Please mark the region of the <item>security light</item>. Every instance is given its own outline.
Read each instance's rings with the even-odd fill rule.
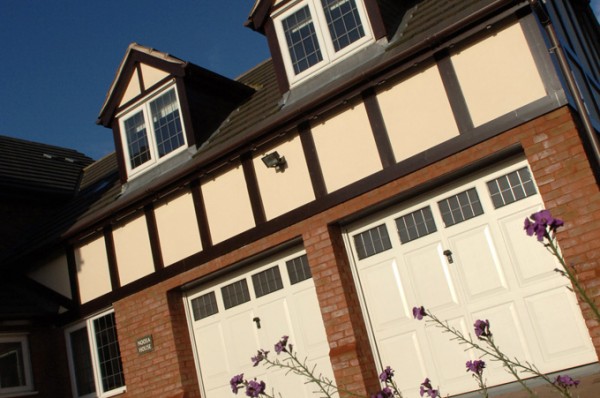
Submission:
[[[283,172],[287,164],[285,157],[280,156],[277,151],[275,151],[265,155],[261,159],[265,165],[269,168],[274,168],[278,172]]]

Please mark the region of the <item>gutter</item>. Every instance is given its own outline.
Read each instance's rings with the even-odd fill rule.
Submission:
[[[217,163],[213,170],[237,157],[231,152],[239,152],[238,148],[244,146],[277,129],[285,131],[285,126],[303,119],[320,104],[327,102],[334,104],[343,102],[350,92],[357,90],[356,86],[372,85],[391,68],[415,55],[426,50],[431,49],[448,37],[493,12],[513,4],[518,8],[525,5],[528,1],[502,0],[497,0],[455,22],[433,35],[402,50],[391,47],[385,55],[385,59],[340,84],[331,87],[320,95],[304,100],[299,100],[293,107],[285,108],[270,118],[256,125],[248,133],[225,142],[196,155],[198,160],[186,166],[158,178],[146,188],[133,193],[93,214],[83,218],[67,230],[60,238],[70,239],[82,231],[101,223],[103,219],[111,218],[115,212],[141,201],[148,196],[157,195],[161,191],[168,191],[175,186],[182,185],[196,178],[189,175],[204,169],[211,163]],[[337,93],[332,102],[332,93]]]
[[[596,176],[597,180],[600,179],[598,172],[600,172],[600,140],[593,126],[589,115],[585,110],[585,105],[582,99],[582,95],[568,62],[567,58],[558,38],[556,31],[543,5],[539,0],[529,0],[531,6],[547,33],[552,47],[548,50],[554,52],[557,58],[559,67],[565,80],[568,89],[571,93],[583,125],[584,134],[588,141],[597,169]]]

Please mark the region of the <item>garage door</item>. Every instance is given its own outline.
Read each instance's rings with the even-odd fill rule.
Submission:
[[[270,357],[275,358],[274,345],[284,335],[288,335],[290,341],[299,352],[302,359],[306,356],[309,362],[317,365],[320,372],[331,378],[333,374],[328,354],[329,349],[312,278],[305,254],[296,250],[281,255],[274,259],[266,260],[191,291],[187,293],[188,314],[195,344],[197,364],[204,398],[219,398],[232,396],[229,381],[233,375],[244,373],[247,378],[258,378],[266,381],[268,389],[273,388],[284,397],[309,397],[314,388],[305,384],[301,378],[261,366],[253,367],[250,359],[260,347],[270,351]]]
[[[534,238],[527,237],[523,230],[523,221],[527,216],[541,208],[541,200],[526,163],[521,161],[499,169],[486,172],[359,222],[348,227],[346,239],[352,253],[355,277],[370,326],[372,344],[382,366],[391,365],[399,376],[399,383],[408,396],[416,395],[419,384],[428,376],[441,387],[444,394],[455,394],[476,389],[475,381],[465,372],[465,361],[477,358],[437,328],[412,319],[412,307],[422,305],[464,333],[472,333],[472,326],[476,319],[489,319],[496,341],[505,352],[522,360],[534,363],[543,372],[559,370],[596,361],[596,355],[574,295],[565,287],[566,281],[553,270],[558,264]],[[512,381],[498,364],[491,363],[486,375],[489,385]]]

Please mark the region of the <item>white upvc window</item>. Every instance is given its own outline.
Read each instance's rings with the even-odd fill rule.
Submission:
[[[110,310],[70,327],[65,331],[71,379],[71,384],[74,398],[91,398],[108,397],[122,393],[126,389],[120,351],[117,335],[114,311]]]
[[[119,116],[123,151],[126,157],[126,165],[129,177],[134,175],[186,148],[186,141],[177,91],[174,86],[170,85],[154,94],[143,102]]]
[[[290,84],[294,84],[318,70],[340,59],[359,48],[373,38],[362,0],[303,0],[294,3],[274,16],[277,32],[288,77]]]
[[[8,396],[12,396],[33,391],[33,385],[28,341],[26,335],[0,335],[0,397]]]

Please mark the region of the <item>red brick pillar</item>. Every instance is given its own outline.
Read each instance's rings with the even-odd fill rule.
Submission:
[[[187,327],[182,297],[180,292],[167,292],[160,284],[122,300],[114,304],[118,335],[127,389],[125,397],[196,398],[200,397],[193,356],[192,347]],[[152,335],[153,347],[151,351],[140,353],[137,348],[137,340],[148,335]]]
[[[338,387],[359,394],[366,395],[377,391],[380,387],[377,373],[369,341],[349,263],[346,253],[340,229],[334,226],[321,225],[305,233],[303,237],[308,259],[313,277],[330,348],[330,357]]]
[[[571,113],[570,108],[564,107],[535,120],[533,126],[534,133],[522,141],[525,152],[546,207],[553,215],[565,221],[565,226],[559,230],[558,241],[567,263],[575,267],[576,275],[596,304],[600,306],[600,191],[584,149],[575,121],[576,116]],[[600,356],[600,326],[587,305],[581,303],[584,316],[598,355]]]

